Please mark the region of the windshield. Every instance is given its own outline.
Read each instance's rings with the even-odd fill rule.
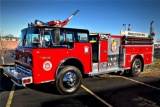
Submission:
[[[36,48],[37,47],[48,47],[48,46],[52,44],[50,43],[58,43],[60,42],[59,35],[59,29],[52,29],[44,28],[46,29],[41,29],[41,31],[40,33],[40,29],[36,28],[30,28],[32,29],[23,30],[21,34],[21,37],[20,41],[21,39],[19,46],[28,47]]]
[[[26,36],[24,38],[24,47],[37,47],[39,45],[40,41],[39,29],[29,29],[27,32]]]
[[[22,30],[24,31],[21,31],[20,40],[19,41],[19,45],[17,46],[21,47],[23,46],[24,35],[25,37],[26,34],[26,30]]]
[[[38,46],[39,42],[39,29],[31,29],[27,30],[22,30],[21,32],[19,44],[18,46],[21,47],[34,47]]]
[[[78,31],[73,30],[73,31],[69,29],[65,30],[67,29],[51,28],[31,28],[23,30],[22,29],[21,36],[19,46],[25,47],[38,48],[36,47],[46,48],[51,47],[49,48],[60,47],[71,47],[67,45],[74,45],[74,42],[88,42],[88,33],[85,31],[80,31],[76,30]]]

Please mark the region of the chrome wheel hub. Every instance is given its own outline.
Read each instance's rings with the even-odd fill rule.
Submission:
[[[64,76],[63,81],[64,85],[66,85],[66,87],[72,87],[76,85],[76,74],[72,72],[69,72]]]
[[[139,62],[138,61],[135,65],[135,73],[139,73],[141,71],[141,67]]]

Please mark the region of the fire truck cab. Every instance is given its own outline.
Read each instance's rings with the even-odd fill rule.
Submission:
[[[142,36],[146,34],[135,32],[131,32],[123,31],[122,35],[113,35],[106,33],[89,33],[89,31],[85,29],[65,28],[61,27],[45,26],[32,26],[22,30],[21,33],[20,42],[14,53],[15,65],[14,67],[4,67],[3,69],[5,75],[11,78],[13,82],[19,86],[24,86],[27,84],[39,84],[54,81],[55,84],[59,92],[63,94],[71,94],[75,92],[79,89],[81,85],[81,81],[84,75],[90,76],[103,74],[113,72],[121,71],[123,72],[128,71],[131,76],[138,76],[143,69],[144,66],[152,63],[153,57],[153,47],[152,42],[153,38],[147,37],[134,37],[133,34]],[[133,36],[126,36],[131,35]]]

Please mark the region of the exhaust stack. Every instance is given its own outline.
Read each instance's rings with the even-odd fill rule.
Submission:
[[[150,25],[150,38],[154,38],[152,37],[155,36],[153,25],[154,21],[152,21]]]

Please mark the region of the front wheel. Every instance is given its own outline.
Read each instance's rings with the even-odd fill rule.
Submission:
[[[58,75],[56,79],[56,86],[58,90],[61,94],[70,94],[74,93],[79,89],[81,85],[82,75],[79,69],[73,66],[67,66],[61,69],[63,70],[60,70],[60,73]]]
[[[142,68],[142,63],[140,59],[135,58],[132,64],[131,71],[131,73],[130,71],[131,76],[135,77],[139,76],[140,72],[141,74]]]

